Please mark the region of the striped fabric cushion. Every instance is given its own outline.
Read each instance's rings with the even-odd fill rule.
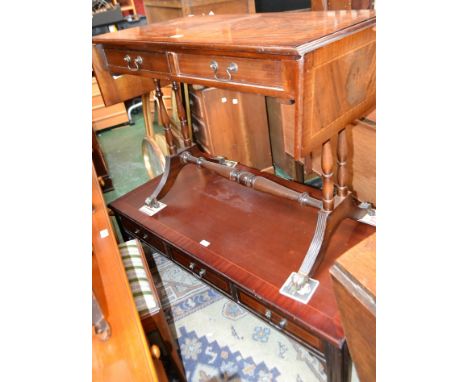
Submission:
[[[126,272],[127,276],[133,295],[136,306],[140,316],[157,313],[160,309],[159,304],[154,295],[150,286],[151,279],[149,279],[142,261],[142,254],[141,254],[136,240],[131,240],[119,245],[120,252]]]

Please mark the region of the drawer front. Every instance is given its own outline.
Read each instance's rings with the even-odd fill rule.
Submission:
[[[170,72],[166,55],[165,53],[159,53],[112,49],[106,49],[105,52],[108,65],[112,73],[113,70],[119,73],[138,74],[143,73],[141,74],[147,73],[164,74],[168,76]],[[129,58],[129,63],[124,59],[127,57]],[[135,61],[139,59],[139,63]]]
[[[203,148],[208,154],[213,155],[213,148],[210,141],[209,134],[209,133],[204,123],[194,116],[192,116],[192,126],[193,132],[197,141]]]
[[[301,327],[285,318],[276,310],[266,306],[253,297],[241,291],[238,291],[238,296],[239,302],[252,310],[277,327],[292,335],[298,339],[303,341],[323,353],[324,349],[322,341]]]
[[[214,286],[224,292],[230,295],[230,290],[228,281],[223,277],[215,272],[207,268],[202,264],[194,260],[184,253],[175,248],[171,248],[172,259],[186,269],[198,277],[207,281]]]
[[[196,94],[192,92],[190,92],[189,97],[190,107],[192,114],[202,120],[205,120],[206,118],[205,114],[204,114],[202,102],[200,98],[197,94],[201,94],[200,92],[196,92],[198,93]]]
[[[145,242],[154,248],[167,255],[164,243],[162,240],[153,234],[139,226],[131,220],[121,217],[122,226],[128,233],[137,238]]]
[[[225,56],[200,56],[192,54],[181,54],[177,54],[178,70],[178,75],[182,77],[200,78],[206,80],[214,81],[213,86],[216,86],[216,82],[224,82],[232,84],[239,84],[265,87],[280,90],[286,87],[286,81],[284,80],[281,61],[271,60],[229,57]],[[230,66],[236,69],[228,70]]]

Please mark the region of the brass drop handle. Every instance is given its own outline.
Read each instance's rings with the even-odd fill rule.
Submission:
[[[127,68],[131,71],[135,72],[139,70],[140,70],[140,65],[142,64],[143,60],[141,56],[138,56],[133,60],[135,67],[132,67],[130,66],[131,58],[128,54],[124,57],[124,60],[127,64]]]
[[[148,237],[148,234],[146,233],[144,233],[142,238],[145,239],[149,238]]]
[[[265,313],[265,317],[269,320],[271,319],[272,314],[270,310],[268,309],[266,309]]]
[[[193,262],[192,261],[189,265],[190,270],[194,270],[195,266],[195,263]]]
[[[201,269],[199,272],[199,277],[201,278],[205,275],[206,271],[205,269]]]
[[[151,348],[151,354],[154,359],[160,359],[161,353],[159,347],[156,345],[152,345]]]
[[[282,329],[286,326],[287,322],[287,320],[283,318],[279,323],[279,327]]]
[[[218,65],[218,63],[217,62],[213,60],[210,64],[210,68],[213,70],[214,76],[217,79],[221,79],[217,77]]]
[[[232,73],[236,73],[238,71],[238,67],[236,63],[230,63],[227,68],[226,71],[228,78],[222,78],[218,76],[218,71],[219,67],[218,63],[214,60],[210,62],[210,67],[213,71],[215,79],[222,81],[231,81],[232,79]]]
[[[238,69],[238,67],[236,63],[230,63],[226,70],[226,71],[228,75],[228,80],[230,81],[232,77],[231,75],[231,71],[233,73],[237,73]]]

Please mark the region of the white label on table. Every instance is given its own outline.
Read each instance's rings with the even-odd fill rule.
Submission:
[[[146,205],[144,205],[138,210],[141,212],[149,216],[153,216],[154,215],[166,207],[167,205],[161,202],[157,202],[159,203],[159,206],[157,207],[150,207]]]
[[[221,100],[222,103],[226,103],[227,102],[227,98],[226,97],[222,97]]]
[[[236,104],[234,105],[238,104],[238,100],[239,99],[236,98],[232,99],[232,104]]]
[[[207,247],[210,245],[210,242],[209,242],[205,240],[201,240],[200,243],[202,246]]]
[[[101,238],[105,238],[109,236],[109,231],[106,229],[104,229],[100,231],[100,236]]]

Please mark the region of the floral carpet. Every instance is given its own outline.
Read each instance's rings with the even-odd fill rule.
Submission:
[[[161,255],[154,254],[157,269],[153,274],[166,314],[178,341],[187,377],[188,382],[250,381],[325,382],[326,377],[324,368],[317,358],[309,354],[306,349],[277,330],[265,323],[237,304],[228,299]],[[352,381],[358,381],[354,373]]]

